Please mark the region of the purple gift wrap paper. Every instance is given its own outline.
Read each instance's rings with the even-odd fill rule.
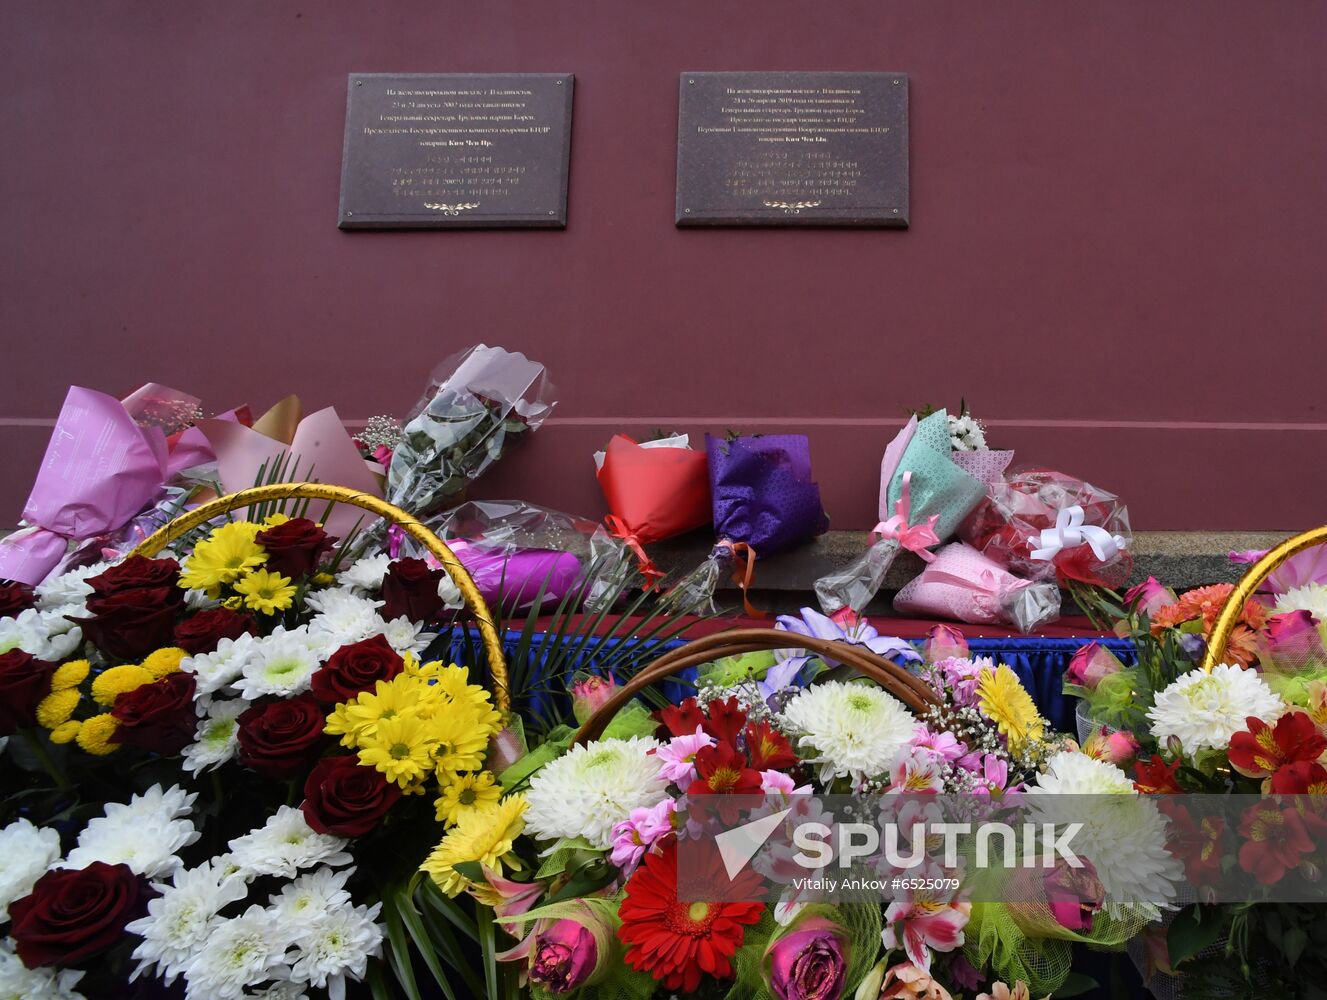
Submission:
[[[776,435],[743,437],[727,440],[706,435],[716,539],[746,543],[754,549],[758,558],[773,555],[828,530],[829,520],[822,508],[819,486],[812,480],[809,441],[804,435]]]
[[[543,604],[557,604],[582,583],[582,568],[580,560],[572,553],[541,549],[525,549],[514,552],[501,548],[491,548],[457,541],[449,543],[457,557],[470,574],[486,602],[496,604],[501,594],[505,608],[527,609],[538,598],[541,586],[544,590]]]

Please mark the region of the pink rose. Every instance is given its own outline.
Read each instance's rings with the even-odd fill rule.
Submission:
[[[1145,581],[1126,591],[1123,604],[1136,612],[1153,617],[1160,608],[1176,603],[1177,597],[1173,589],[1163,586],[1155,577],[1149,576]]]
[[[1071,660],[1065,676],[1067,682],[1089,689],[1094,690],[1105,677],[1124,669],[1124,665],[1113,653],[1093,641],[1078,650]]]
[[[537,936],[532,948],[529,980],[554,994],[568,993],[582,985],[595,972],[598,959],[598,948],[594,935],[582,924],[570,919],[559,919]]]
[[[1094,759],[1105,761],[1127,770],[1138,754],[1140,745],[1131,732],[1123,731],[1108,732],[1107,727],[1103,726],[1091,734],[1081,748],[1082,753]]]
[[[577,722],[582,725],[604,704],[612,698],[618,687],[612,676],[602,677],[593,674],[573,684],[571,691],[573,702],[573,713]]]
[[[796,928],[773,941],[766,952],[766,971],[771,991],[780,1000],[838,1000],[844,992],[847,969],[847,942],[841,928],[822,918],[811,918],[800,923]]]
[[[1317,619],[1305,609],[1270,616],[1267,622],[1266,633],[1269,651],[1272,656],[1290,661],[1284,666],[1298,666],[1311,659],[1321,658],[1325,655]]]
[[[970,654],[969,647],[964,637],[960,631],[950,626],[941,624],[932,627],[922,648],[922,654],[926,663],[933,664],[945,659],[967,659]]]

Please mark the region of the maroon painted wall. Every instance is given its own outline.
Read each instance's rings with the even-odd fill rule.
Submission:
[[[602,509],[588,454],[619,428],[805,430],[836,527],[872,523],[879,454],[906,406],[968,402],[990,422],[992,440],[1124,494],[1138,528],[1299,528],[1327,521],[1327,418],[1320,412],[1327,355],[1327,5],[1295,2],[928,2],[743,0],[581,0],[571,3],[230,0],[214,3],[11,0],[0,7],[0,316],[5,391],[0,399],[0,524],[14,522],[68,382],[119,392],[151,378],[198,392],[212,410],[247,400],[262,408],[291,390],[352,420],[408,407],[435,361],[470,342],[502,343],[546,362],[561,393],[557,416],[483,488],[594,515]],[[677,75],[687,69],[899,70],[911,75],[911,231],[679,231],[672,226]],[[577,74],[568,227],[564,232],[342,233],[335,228],[346,77],[350,71],[569,71]]]

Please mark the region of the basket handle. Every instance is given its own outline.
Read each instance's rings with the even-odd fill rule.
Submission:
[[[940,704],[938,697],[924,681],[862,645],[799,635],[795,633],[769,628],[731,630],[695,640],[667,653],[640,671],[593,714],[576,734],[574,744],[584,744],[599,738],[615,714],[644,688],[688,668],[712,661],[720,657],[767,650],[798,648],[841,662],[878,683],[916,713],[925,712],[929,707]]]
[[[1278,568],[1292,557],[1305,549],[1327,542],[1327,525],[1293,536],[1270,550],[1246,572],[1229,596],[1211,633],[1201,666],[1203,670],[1209,672],[1224,660],[1226,649],[1246,602],[1253,597],[1259,586]]]
[[[197,526],[236,509],[271,501],[290,499],[326,500],[358,507],[396,524],[436,558],[455,583],[481,634],[494,687],[495,705],[505,718],[510,708],[508,677],[502,644],[485,601],[467,570],[443,541],[410,514],[378,497],[346,487],[308,482],[274,484],[248,488],[217,498],[179,516],[141,542],[130,555],[153,557],[169,544]]]

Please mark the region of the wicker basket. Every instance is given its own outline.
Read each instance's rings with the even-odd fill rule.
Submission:
[[[215,499],[179,516],[143,541],[131,554],[152,557],[167,545],[191,530],[217,517],[241,508],[268,502],[292,499],[319,500],[352,505],[393,522],[436,558],[455,583],[480,632],[494,689],[495,705],[505,718],[510,708],[507,670],[501,642],[488,607],[468,572],[445,543],[411,515],[379,498],[345,487],[312,483],[283,483],[249,488]]]
[[[1231,593],[1219,616],[1211,634],[1202,664],[1203,669],[1210,672],[1214,666],[1223,662],[1228,642],[1237,624],[1244,606],[1270,574],[1293,556],[1306,549],[1327,542],[1327,527],[1320,527],[1289,538],[1271,550],[1250,568]]]
[[[640,671],[587,720],[576,735],[575,743],[583,744],[597,739],[617,712],[646,687],[689,668],[721,658],[761,651],[798,648],[844,664],[878,683],[917,714],[941,703],[929,686],[919,678],[861,645],[809,637],[771,628],[729,630],[696,640],[670,651]]]

